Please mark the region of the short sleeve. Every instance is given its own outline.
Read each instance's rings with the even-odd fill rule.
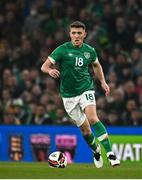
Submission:
[[[93,47],[92,49],[92,55],[91,59],[92,57],[92,62],[94,62],[98,61],[98,59],[96,51]]]
[[[56,48],[48,57],[53,64],[55,64],[55,63],[60,61],[62,57],[63,50],[62,46],[60,46]]]

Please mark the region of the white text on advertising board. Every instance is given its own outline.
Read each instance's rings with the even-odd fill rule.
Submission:
[[[120,144],[114,143],[112,146],[113,151],[116,155],[118,159],[125,161],[127,160],[134,161],[140,161],[142,158],[142,144],[137,143],[133,144],[127,143],[126,144],[122,143]]]

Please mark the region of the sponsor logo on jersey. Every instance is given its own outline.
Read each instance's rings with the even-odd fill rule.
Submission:
[[[88,52],[84,52],[84,55],[86,59],[89,59],[90,57],[90,53]]]
[[[72,53],[68,53],[69,56],[73,56],[73,54]]]

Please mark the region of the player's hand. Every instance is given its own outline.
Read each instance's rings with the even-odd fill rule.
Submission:
[[[110,89],[107,83],[106,82],[102,82],[101,85],[105,92],[105,94],[107,97],[110,93]]]
[[[49,71],[49,75],[54,78],[59,78],[60,74],[60,72],[56,69],[52,69]]]

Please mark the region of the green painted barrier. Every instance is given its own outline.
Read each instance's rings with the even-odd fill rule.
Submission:
[[[112,148],[114,153],[116,154],[117,158],[121,160],[122,161],[132,161],[130,162],[138,161],[142,161],[142,136],[132,135],[111,135],[109,136],[112,143]],[[105,161],[107,160],[106,155],[103,148],[102,149],[102,155]]]

